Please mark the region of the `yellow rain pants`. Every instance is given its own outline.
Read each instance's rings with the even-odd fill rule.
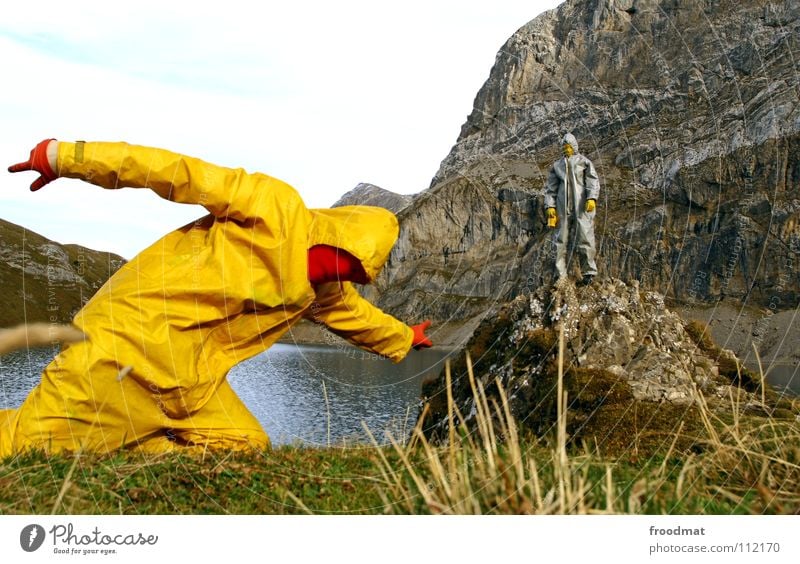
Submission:
[[[116,272],[74,318],[74,324],[88,335],[88,341],[66,346],[43,372],[42,379],[19,409],[0,411],[0,458],[29,449],[108,452],[125,446],[159,452],[183,446],[235,449],[266,448],[270,441],[260,425],[230,387],[225,376],[234,365],[266,349],[303,317],[324,325],[357,346],[400,362],[411,348],[413,330],[363,299],[349,281],[311,287],[307,277],[307,249],[321,243],[345,249],[360,260],[371,282],[384,265],[399,233],[396,217],[385,209],[353,205],[334,209],[307,209],[294,188],[267,175],[220,167],[168,151],[119,143],[58,143],[58,176],[82,179],[105,188],[146,187],[168,200],[203,205],[210,214],[163,237]]]

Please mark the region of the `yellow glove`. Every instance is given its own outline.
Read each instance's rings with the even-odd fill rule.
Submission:
[[[547,208],[546,212],[547,218],[548,227],[553,228],[556,226],[557,220],[557,216],[556,209],[551,207],[552,208]]]
[[[595,211],[596,207],[596,200],[594,199],[588,199],[586,205],[586,212],[590,213]]]

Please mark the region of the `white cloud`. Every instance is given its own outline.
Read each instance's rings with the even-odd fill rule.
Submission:
[[[47,135],[65,139],[121,140],[164,147],[221,164],[266,172],[295,186],[310,206],[328,206],[359,182],[371,182],[397,192],[414,193],[425,189],[455,140],[501,45],[515,30],[557,1],[496,0],[492,3],[415,1],[393,4],[364,1],[261,3],[234,1],[186,4],[150,0],[124,4],[95,1],[12,3],[4,8],[0,39],[6,85],[0,96],[0,119],[4,133],[0,142],[0,157],[9,164],[24,159],[33,144]],[[99,190],[61,181],[32,196],[26,191],[33,174],[5,175],[0,196],[1,218],[37,222],[23,224],[59,241],[98,245],[129,257],[164,231],[188,221],[201,211],[122,191],[98,195]],[[81,218],[87,226],[71,228],[66,218]],[[95,222],[103,236],[87,235]],[[25,204],[35,211],[21,214]],[[109,224],[119,228],[109,234]]]

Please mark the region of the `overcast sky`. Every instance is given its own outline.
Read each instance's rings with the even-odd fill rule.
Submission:
[[[130,258],[161,235],[205,213],[199,208],[166,202],[145,190],[107,191],[65,178],[32,195],[28,189],[34,173],[10,175],[5,166],[26,159],[32,146],[44,138],[125,141],[170,149],[218,164],[264,172],[294,185],[309,207],[327,207],[360,182],[367,182],[407,195],[425,190],[457,137],[501,46],[515,31],[543,11],[559,5],[559,0],[416,1],[389,3],[366,0],[263,2],[224,1],[172,4],[166,0],[117,3],[105,0],[84,2],[14,2],[4,4],[0,26],[4,86],[0,93],[2,177],[0,216],[60,242],[113,251]]]

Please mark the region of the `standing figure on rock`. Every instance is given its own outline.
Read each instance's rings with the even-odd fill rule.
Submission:
[[[556,236],[556,260],[555,267],[559,279],[566,278],[573,251],[577,250],[582,277],[581,283],[588,286],[597,274],[595,238],[593,225],[597,200],[600,188],[598,177],[592,162],[587,158],[579,153],[577,139],[569,132],[562,138],[562,149],[564,156],[553,163],[546,182],[545,191],[545,206],[549,227],[557,229]]]
[[[35,191],[59,177],[77,178],[108,189],[127,187],[147,187],[169,201],[203,205],[210,214],[164,236],[116,272],[75,317],[73,323],[87,338],[66,346],[43,371],[41,382],[17,410],[0,410],[0,458],[29,449],[108,452],[123,447],[136,447],[153,453],[184,447],[243,449],[268,447],[270,441],[259,423],[234,392],[225,376],[234,365],[269,348],[298,321],[305,318],[325,326],[358,347],[400,362],[412,348],[432,346],[425,334],[429,321],[411,327],[363,300],[352,283],[369,284],[383,267],[400,231],[396,217],[385,208],[347,206],[334,209],[308,209],[293,187],[268,175],[217,166],[165,150],[119,143],[91,142],[66,143],[47,139],[34,148],[28,161],[9,167],[10,172],[33,170],[41,174],[30,187]]]

